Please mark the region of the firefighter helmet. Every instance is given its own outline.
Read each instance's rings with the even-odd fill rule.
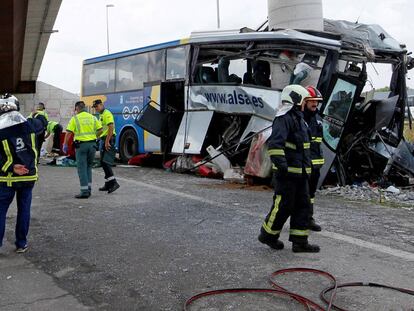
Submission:
[[[18,111],[19,109],[19,103],[18,99],[14,96],[10,94],[5,94],[0,96],[0,113],[5,113],[11,111]]]
[[[322,101],[323,99],[322,94],[320,92],[316,87],[312,86],[307,86],[306,88],[309,93],[309,96],[305,99],[310,100]]]
[[[301,106],[303,103],[305,98],[309,97],[309,93],[307,89],[300,85],[294,84],[285,87],[282,91],[281,95],[281,99],[282,103],[289,103],[293,105],[296,105]]]

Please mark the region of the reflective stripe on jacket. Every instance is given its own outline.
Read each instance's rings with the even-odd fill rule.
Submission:
[[[74,140],[81,141],[91,141],[97,139],[97,131],[102,128],[101,122],[97,120],[96,117],[89,113],[84,111],[82,111],[71,118],[67,127],[67,130],[74,133]]]
[[[0,130],[0,184],[10,187],[15,186],[32,186],[33,184],[38,178],[37,158],[38,156],[36,146],[36,134],[42,130],[42,123],[36,120],[19,124]],[[29,170],[28,174],[20,176],[13,172],[13,166],[16,164],[22,164]]]
[[[310,140],[310,132],[308,127],[303,118],[303,114],[294,108],[284,115],[275,118],[272,129],[272,133],[267,142],[268,146],[268,153],[271,158],[273,165],[273,169],[277,174],[280,172],[287,172],[287,176],[294,177],[300,177],[310,175],[311,173]]]
[[[311,132],[311,147],[310,152],[311,150],[312,167],[318,169],[324,164],[324,161],[322,149],[321,145],[323,137],[323,130],[321,121],[318,120],[316,114],[313,114],[307,121],[309,127]]]

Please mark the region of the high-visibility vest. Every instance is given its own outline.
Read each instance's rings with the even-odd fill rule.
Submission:
[[[104,109],[102,113],[100,115],[100,120],[102,124],[103,128],[103,133],[102,131],[101,137],[104,137],[108,135],[108,125],[112,123],[114,127],[113,129],[113,133],[114,137],[116,135],[114,119],[113,115],[109,110],[105,109]]]
[[[40,115],[44,116],[47,121],[49,121],[48,115],[46,111],[43,111],[39,110],[35,112],[33,112],[31,113],[28,118],[36,118],[36,115]]]
[[[47,131],[48,133],[52,133],[55,127],[58,123],[58,122],[53,121],[49,121],[47,127]]]
[[[94,116],[88,112],[82,111],[71,118],[67,127],[67,131],[74,132],[74,141],[91,141],[97,139],[97,131],[102,128],[101,122]]]

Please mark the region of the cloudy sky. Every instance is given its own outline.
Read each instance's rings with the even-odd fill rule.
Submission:
[[[193,30],[213,30],[217,28],[216,9],[216,0],[147,0],[63,0],[54,28],[60,31],[51,36],[38,79],[75,93],[80,93],[81,70],[82,60],[107,53],[106,32],[106,4],[114,4],[109,10],[110,53],[188,37]],[[325,18],[355,21],[359,18],[359,23],[379,23],[388,33],[402,43],[406,44],[409,51],[414,50],[414,37],[409,26],[414,8],[414,2],[409,0],[323,0],[323,13]],[[267,19],[267,0],[220,0],[221,29],[234,29],[246,26],[256,28]],[[369,68],[369,75],[375,87],[386,86],[388,79],[378,76],[373,68]],[[410,87],[414,87],[414,71],[409,74],[413,79],[406,81]],[[385,72],[385,68],[378,66],[376,71]]]

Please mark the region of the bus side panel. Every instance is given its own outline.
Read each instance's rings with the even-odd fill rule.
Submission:
[[[144,142],[145,152],[161,153],[161,138],[154,135],[144,130]],[[152,103],[149,104],[151,105],[158,110],[160,110],[160,106],[161,100],[160,96],[161,92],[161,86],[159,85],[155,85],[151,86],[148,86],[144,88],[144,97],[146,102],[143,104],[146,104],[150,97],[154,102],[158,104]]]
[[[138,139],[138,152],[143,154],[145,149],[144,142],[144,136],[143,129],[136,125],[134,121],[138,114],[141,110],[143,106],[144,102],[144,91],[140,91],[126,92],[111,94],[106,95],[105,107],[113,113],[115,121],[115,127],[117,135],[116,140],[116,146],[118,150],[122,131],[126,128],[131,128],[135,129]]]

